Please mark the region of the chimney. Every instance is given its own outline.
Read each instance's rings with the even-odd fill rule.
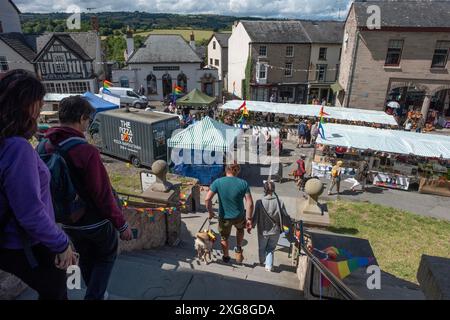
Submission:
[[[127,61],[134,51],[134,45],[133,32],[128,25],[126,33],[126,43],[127,47],[126,51]]]
[[[193,50],[196,50],[196,46],[194,32],[192,31],[190,36],[190,40],[189,44]]]
[[[99,30],[99,24],[98,17],[96,16],[92,16],[91,19],[91,28],[92,30],[97,32],[98,34]]]

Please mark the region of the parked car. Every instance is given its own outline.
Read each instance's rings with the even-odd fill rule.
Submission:
[[[132,88],[114,87],[107,88],[112,95],[120,97],[120,103],[122,107],[127,105],[136,108],[141,109],[145,109],[148,105],[148,99],[146,96],[142,96],[135,92]],[[100,88],[99,93],[103,93],[104,88]]]

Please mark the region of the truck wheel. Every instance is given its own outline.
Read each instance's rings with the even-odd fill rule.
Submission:
[[[139,103],[136,103],[135,107],[138,109],[143,109],[143,104]]]
[[[130,160],[133,165],[134,166],[138,168],[141,166],[141,163],[139,158],[134,156],[130,158]]]

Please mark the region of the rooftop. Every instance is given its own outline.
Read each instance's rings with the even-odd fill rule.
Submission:
[[[195,51],[192,48],[180,35],[149,35],[143,46],[136,50],[131,56],[128,61],[128,63],[201,63],[202,61]]]
[[[242,23],[253,42],[260,43],[333,43],[340,44],[342,41],[344,23],[339,21],[317,21],[307,20],[285,21],[249,21],[243,20]]]
[[[0,39],[14,50],[29,62],[32,62],[36,55],[36,54],[33,50],[28,44],[25,38],[21,33],[14,32],[12,33],[0,33]]]
[[[391,1],[383,0],[373,1],[355,2],[353,4],[355,10],[358,27],[365,27],[367,20],[371,14],[367,13],[368,6],[375,5],[380,6],[381,12],[381,27],[415,27],[426,28],[439,27],[450,28],[450,2],[441,0],[401,0]]]

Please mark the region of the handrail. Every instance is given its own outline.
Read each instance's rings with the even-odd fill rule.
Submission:
[[[334,288],[344,299],[349,300],[361,300],[361,298],[355,293],[346,285],[344,284],[342,280],[335,276],[327,267],[323,265],[317,257],[310,252],[306,246],[303,238],[305,234],[303,228],[303,221],[300,221],[300,247],[306,255],[310,260],[314,267],[316,267],[319,271],[330,283]]]

